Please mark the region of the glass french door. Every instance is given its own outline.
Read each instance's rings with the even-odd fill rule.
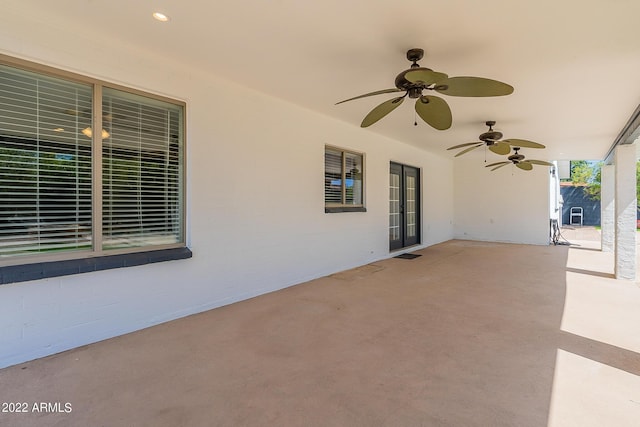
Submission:
[[[419,198],[420,190],[419,186],[420,182],[418,168],[391,162],[390,167],[389,192],[389,236],[390,250],[394,250],[420,243],[420,202]]]

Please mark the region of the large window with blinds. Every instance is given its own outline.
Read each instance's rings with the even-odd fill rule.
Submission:
[[[0,61],[0,266],[90,257],[180,247],[184,246],[184,107],[182,103],[122,88],[72,74],[28,64]]]
[[[350,151],[334,147],[325,146],[325,178],[324,183],[325,205],[325,212],[336,212],[365,211],[364,202],[364,155],[360,153]]]

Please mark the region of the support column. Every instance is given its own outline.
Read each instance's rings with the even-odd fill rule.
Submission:
[[[610,252],[614,251],[615,233],[615,165],[603,165],[601,169],[601,248],[603,252]]]
[[[615,150],[615,237],[615,276],[619,279],[635,280],[636,276],[636,211],[637,207],[636,192],[636,148],[634,143],[626,145],[618,145]]]

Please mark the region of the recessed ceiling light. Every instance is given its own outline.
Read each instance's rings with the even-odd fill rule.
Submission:
[[[166,15],[162,13],[158,12],[154,12],[152,15],[155,19],[162,22],[166,22],[169,21],[169,17]]]
[[[92,130],[89,126],[81,131],[83,134],[89,138],[92,138]],[[109,137],[111,135],[104,129],[102,129],[101,135],[103,140]]]
[[[58,127],[56,128],[54,128],[53,131],[56,132],[64,132],[64,128]]]

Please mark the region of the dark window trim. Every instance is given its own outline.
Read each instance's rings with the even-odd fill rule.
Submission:
[[[84,258],[79,259],[36,263],[2,267],[0,269],[0,285],[55,277],[134,266],[147,265],[145,264],[192,258],[192,251],[186,247],[170,249],[156,250],[132,253]]]
[[[366,208],[362,206],[356,206],[352,207],[346,206],[341,206],[339,207],[325,207],[325,213],[331,213],[352,212],[367,212]]]

